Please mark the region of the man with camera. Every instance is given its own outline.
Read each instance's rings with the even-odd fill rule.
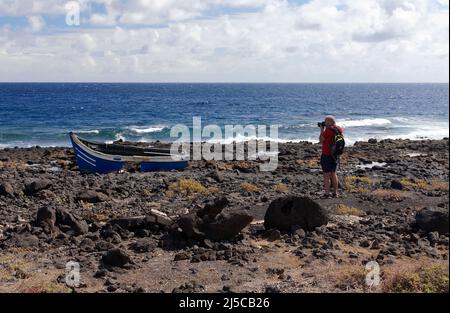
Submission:
[[[343,129],[336,125],[336,119],[332,116],[326,116],[325,121],[317,124],[320,128],[320,136],[319,140],[322,145],[322,151],[320,163],[323,171],[325,196],[329,198],[330,192],[330,184],[332,189],[332,197],[338,197],[338,178],[336,173],[339,155],[342,154],[345,143],[343,136]]]

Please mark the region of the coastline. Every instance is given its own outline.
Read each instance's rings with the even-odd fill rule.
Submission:
[[[391,283],[397,272],[437,267],[448,269],[448,235],[421,230],[415,223],[415,215],[426,207],[446,210],[448,223],[448,190],[449,142],[448,138],[440,140],[388,140],[359,142],[347,149],[342,159],[339,175],[346,190],[340,198],[322,199],[320,195],[322,180],[318,162],[320,151],[319,145],[306,142],[279,144],[279,168],[272,172],[258,172],[258,162],[244,161],[192,161],[188,169],[178,172],[138,173],[133,170],[115,174],[101,175],[79,173],[70,147],[4,149],[0,151],[0,268],[3,274],[0,291],[66,291],[67,287],[58,277],[64,273],[64,265],[70,260],[78,262],[82,270],[82,285],[76,291],[125,292],[219,292],[223,291],[252,292],[276,291],[285,292],[348,292],[366,290],[362,264],[376,259],[385,274],[386,283],[380,287],[382,291],[395,291]],[[219,197],[226,197],[228,204],[224,210],[228,214],[235,212],[251,216],[254,220],[233,239],[216,241],[187,238],[175,230],[157,223],[151,227],[131,226],[139,217],[159,214],[172,221],[199,211]],[[264,215],[272,201],[288,195],[307,196],[318,203],[329,215],[329,223],[316,229],[291,233],[267,231],[263,225]],[[78,228],[61,225],[50,231],[38,222],[38,212],[44,208],[69,215]],[[129,262],[105,269],[105,255],[118,248]],[[7,267],[8,259],[20,264],[17,268]],[[126,220],[125,225],[117,226],[117,219]]]

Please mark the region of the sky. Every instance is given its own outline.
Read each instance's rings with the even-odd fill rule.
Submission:
[[[445,82],[449,81],[449,0],[188,0],[82,0],[76,1],[54,0],[0,0],[0,82]]]

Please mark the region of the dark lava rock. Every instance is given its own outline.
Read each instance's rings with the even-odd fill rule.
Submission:
[[[185,283],[185,284],[173,289],[172,293],[193,293],[204,292],[205,288],[204,286],[199,284],[195,282],[191,282],[193,283]]]
[[[403,185],[400,181],[396,180],[392,180],[390,186],[393,189],[399,190],[403,190],[404,186]]]
[[[85,190],[80,192],[79,192],[76,198],[77,200],[86,202],[91,203],[98,203],[103,202],[107,200],[107,196],[105,194],[97,192],[93,190]]]
[[[65,225],[75,232],[75,235],[80,235],[88,233],[89,229],[87,222],[85,221],[80,217],[65,210],[59,208],[57,209],[56,210],[56,224],[61,230],[61,226]]]
[[[168,217],[162,214],[151,211],[147,216],[133,217],[129,217],[113,219],[107,223],[112,226],[116,225],[120,226],[120,228],[135,232],[139,230],[145,229],[154,230],[158,228],[168,229],[174,222]]]
[[[191,254],[190,253],[186,251],[182,251],[182,252],[177,253],[174,258],[174,262],[175,261],[187,260],[191,258]]]
[[[307,197],[290,196],[286,196],[274,200],[270,205],[265,215],[264,221],[264,225],[266,229],[274,228],[283,231],[291,231],[293,227],[300,227],[305,230],[310,231],[314,230],[317,227],[328,224],[328,218],[327,213],[318,203]]]
[[[226,197],[217,197],[212,201],[207,203],[204,207],[204,208],[198,211],[197,214],[200,218],[213,218],[223,211],[222,210],[230,203]]]
[[[88,223],[80,217],[65,210],[60,208],[55,209],[46,207],[43,207],[38,210],[36,220],[36,225],[42,227],[45,231],[49,232],[53,232],[57,226],[62,232],[73,231],[75,235],[82,235],[88,233],[89,229]]]
[[[133,263],[130,256],[123,250],[119,248],[115,248],[108,251],[107,252],[102,258],[102,263],[107,266],[114,267],[123,267],[128,264],[132,264]]]
[[[42,190],[47,189],[52,186],[52,184],[50,180],[46,179],[35,179],[33,180],[29,180],[25,182],[25,194],[29,195],[33,195],[38,192]]]
[[[360,244],[361,247],[366,248],[370,247],[370,243],[369,240],[365,239],[361,241]]]
[[[2,182],[4,183],[0,183],[0,194],[1,196],[12,197],[14,196],[14,190],[12,186],[7,182]]]
[[[232,212],[230,213],[223,213],[219,214],[213,222],[204,224],[203,227],[206,237],[212,240],[218,241],[223,240],[228,240],[232,239],[240,233],[242,229],[243,229],[251,223],[253,219],[253,217],[244,212]]]
[[[23,233],[25,234],[14,234],[9,240],[8,244],[11,246],[26,248],[28,248],[35,247],[39,245],[39,239],[37,236],[27,233]]]
[[[264,233],[264,237],[270,241],[274,241],[282,239],[281,238],[281,234],[279,230],[275,229],[269,229]]]
[[[432,232],[436,231],[440,234],[449,234],[449,213],[447,209],[441,208],[425,208],[417,213],[415,219],[418,226],[422,229],[428,232]]]
[[[43,228],[47,233],[52,232],[54,231],[56,220],[56,210],[48,207],[43,207],[39,209],[38,210],[36,220],[36,225]]]
[[[139,253],[150,252],[154,250],[157,246],[157,243],[153,240],[149,238],[141,238],[131,245],[131,247],[134,251]]]
[[[238,235],[240,231],[250,224],[253,219],[253,217],[242,211],[226,212],[222,212],[226,205],[228,205],[228,200],[222,196],[209,203],[201,210],[196,214],[187,215],[178,219],[177,223],[187,237],[198,240],[209,239],[216,241],[232,239]]]
[[[265,293],[281,293],[281,289],[280,291],[279,287],[275,286],[267,286],[265,289]]]

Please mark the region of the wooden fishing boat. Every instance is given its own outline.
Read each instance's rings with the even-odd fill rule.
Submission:
[[[70,137],[76,157],[78,166],[80,171],[84,172],[105,174],[106,173],[116,172],[120,170],[127,164],[137,165],[141,172],[178,170],[187,168],[188,162],[182,155],[172,155],[170,149],[144,148],[130,145],[112,144],[100,143],[86,140],[79,137],[75,133],[70,133]]]

